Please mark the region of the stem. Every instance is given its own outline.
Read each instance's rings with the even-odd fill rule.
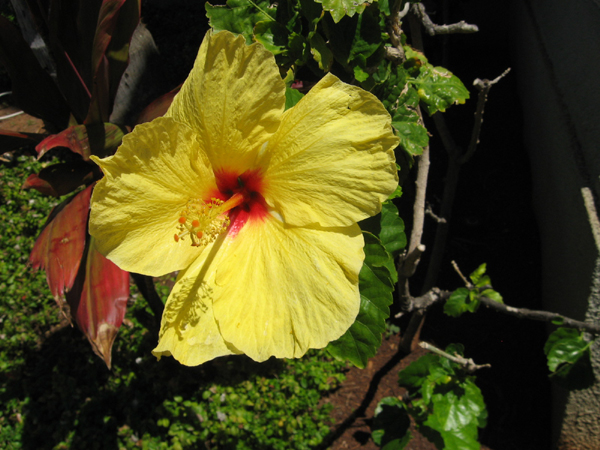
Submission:
[[[152,277],[134,273],[130,273],[140,292],[147,302],[154,316],[155,321],[158,329],[164,309],[164,305],[155,288],[154,282]]]
[[[470,373],[482,368],[488,368],[492,366],[489,364],[479,365],[475,364],[472,358],[467,359],[459,355],[452,355],[426,342],[422,342],[418,344],[423,348],[439,355],[456,363],[460,364],[464,366],[466,371]]]

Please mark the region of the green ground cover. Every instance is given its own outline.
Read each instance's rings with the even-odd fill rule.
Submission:
[[[43,196],[33,191],[21,191],[20,186],[30,173],[38,172],[44,164],[29,156],[20,156],[12,163],[0,167],[0,449],[180,449],[189,448],[258,449],[296,449],[311,448],[320,443],[329,430],[330,404],[322,402],[322,397],[338,386],[344,379],[345,364],[332,361],[322,353],[313,352],[301,360],[271,360],[262,364],[255,363],[244,356],[221,358],[196,368],[183,367],[168,357],[157,362],[150,352],[157,339],[146,327],[151,317],[144,300],[133,287],[127,316],[113,348],[113,367],[110,372],[101,360],[93,354],[87,341],[77,329],[71,328],[61,316],[47,287],[44,272],[34,273],[27,265],[29,252],[50,210],[59,200]],[[168,281],[157,286],[163,300],[168,293]]]

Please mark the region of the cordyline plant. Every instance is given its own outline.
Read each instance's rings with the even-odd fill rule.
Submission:
[[[113,154],[130,127],[109,122],[122,77],[128,64],[130,41],[140,21],[140,0],[76,0],[68,2],[23,0],[13,2],[23,34],[4,17],[0,17],[0,60],[7,69],[12,80],[13,97],[15,104],[29,114],[44,120],[46,129],[57,134],[23,133],[0,130],[0,141],[5,151],[34,143],[39,157],[58,147],[70,150],[73,154],[67,161],[52,165],[28,177],[22,187],[57,197],[72,194],[52,211],[29,257],[32,267],[45,269],[49,287],[59,306],[70,322],[74,321],[88,339],[95,353],[111,367],[111,347],[124,317],[129,291],[129,274],[119,268],[98,252],[87,230],[90,197],[96,181],[102,177],[99,167],[89,159],[93,155],[104,157]],[[146,109],[141,116],[148,120],[163,113],[160,101]]]

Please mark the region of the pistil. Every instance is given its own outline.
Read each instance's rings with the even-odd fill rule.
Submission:
[[[230,220],[227,212],[232,209],[240,205],[244,200],[243,194],[237,193],[226,201],[215,198],[213,198],[208,202],[198,199],[189,200],[178,219],[177,229],[179,232],[174,235],[175,242],[186,240],[189,236],[192,246],[199,247],[205,246],[213,242],[219,235],[227,230],[230,224]]]

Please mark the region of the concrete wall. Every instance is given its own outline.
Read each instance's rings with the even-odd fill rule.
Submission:
[[[600,322],[600,230],[596,213],[600,190],[600,0],[519,0],[512,3],[514,32],[515,66],[523,108],[525,138],[532,165],[535,209],[541,235],[543,268],[543,294],[546,308],[582,320]],[[553,414],[555,420],[554,441],[559,449],[600,449],[600,382],[588,389],[569,393],[556,388]],[[600,342],[593,346],[595,378],[600,381]]]

